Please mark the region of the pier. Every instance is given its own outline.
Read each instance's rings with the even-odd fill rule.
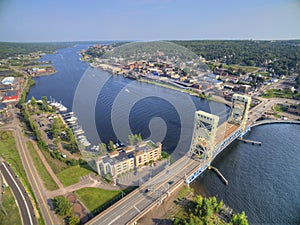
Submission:
[[[208,166],[208,169],[211,170],[211,169],[215,171],[217,174],[222,180],[226,185],[228,185],[228,181],[221,173],[217,168],[212,166]]]
[[[247,140],[249,139],[238,138],[238,140],[243,141],[245,143],[251,143],[253,145],[257,145],[261,146],[262,144],[263,143],[259,141]]]

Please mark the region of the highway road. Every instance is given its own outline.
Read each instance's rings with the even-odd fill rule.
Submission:
[[[1,160],[0,161],[0,169],[7,183],[10,187],[15,197],[18,204],[19,210],[21,214],[22,221],[24,225],[38,225],[35,215],[33,206],[29,197],[25,190],[25,189],[22,184],[8,164]]]

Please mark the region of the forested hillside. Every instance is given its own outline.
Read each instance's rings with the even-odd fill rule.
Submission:
[[[275,74],[281,75],[285,74],[286,75],[296,73],[300,74],[300,40],[278,41],[262,41],[240,40],[197,40],[193,41],[173,41],[176,43],[186,47],[198,55],[203,57],[207,60],[215,60],[222,63],[231,64],[236,64],[250,66],[265,66],[273,69]]]
[[[4,42],[0,42],[0,59],[3,59],[9,57],[13,57],[17,56],[21,54],[29,54],[29,53],[41,51],[47,53],[52,52],[59,48],[63,48],[66,47],[71,46],[75,43],[68,43],[64,42],[58,43],[20,43]]]

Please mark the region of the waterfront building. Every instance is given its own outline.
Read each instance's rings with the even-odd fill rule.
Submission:
[[[149,163],[154,162],[161,158],[161,151],[162,147],[161,143],[155,143],[151,140],[143,141],[134,146],[128,146],[121,148],[117,151],[114,151],[107,155],[94,160],[95,162],[98,174],[105,176],[106,174],[110,174],[114,177],[126,172],[130,171],[134,169],[148,164]]]

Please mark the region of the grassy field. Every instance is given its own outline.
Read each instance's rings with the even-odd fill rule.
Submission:
[[[246,66],[232,65],[228,65],[224,63],[222,64],[222,68],[227,69],[230,67],[234,70],[236,70],[236,72],[239,68],[241,69],[247,73],[256,71],[260,68],[259,67],[251,66]],[[213,65],[218,66],[221,64],[219,63],[213,63]]]
[[[95,212],[96,210],[104,205],[122,193],[121,192],[120,190],[106,190],[95,188],[84,188],[79,190],[78,190],[75,192],[77,196],[91,212]]]
[[[11,188],[6,187],[5,189],[5,193],[3,195],[2,207],[0,211],[0,224],[3,225],[17,225],[22,224],[21,218],[19,212],[15,199],[10,189]]]
[[[293,92],[289,89],[268,89],[263,95],[263,97],[268,98],[280,98],[295,99],[300,100],[300,93],[295,93]]]
[[[69,186],[71,185],[79,182],[80,177],[84,176],[90,173],[94,173],[92,171],[83,167],[77,166],[73,166],[58,173],[57,176],[61,182],[64,186]]]
[[[57,159],[54,159],[51,155],[49,151],[42,150],[42,152],[47,161],[49,165],[52,169],[55,174],[57,174],[61,172],[62,171],[63,171],[68,168],[68,167],[65,162],[63,162]]]
[[[39,156],[36,151],[36,150],[33,145],[29,140],[27,143],[27,147],[28,149],[35,166],[39,174],[43,181],[46,188],[51,191],[54,190],[58,189],[58,187],[57,185],[48,172]]]

